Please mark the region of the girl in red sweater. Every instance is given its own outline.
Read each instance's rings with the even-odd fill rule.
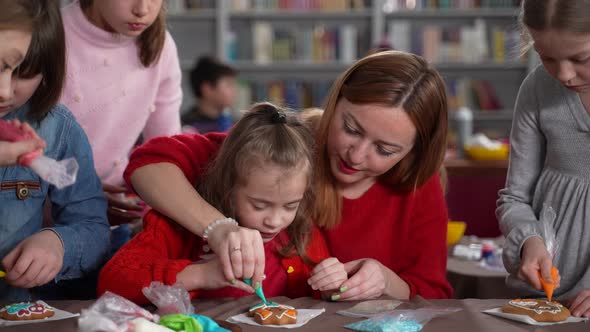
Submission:
[[[161,150],[189,160],[195,170],[196,185],[205,200],[225,214],[206,228],[202,236],[196,236],[154,210],[145,216],[143,231],[122,248],[105,266],[99,277],[99,295],[109,290],[139,303],[147,302],[140,290],[154,281],[172,284],[178,283],[190,292],[192,297],[238,297],[251,294],[253,288],[238,280],[252,275],[254,262],[242,259],[251,246],[264,253],[266,279],[264,283],[264,291],[268,297],[283,295],[296,297],[313,295],[307,282],[313,266],[329,256],[322,234],[312,226],[309,216],[313,197],[311,189],[313,152],[314,141],[310,131],[293,116],[267,103],[257,105],[239,121],[221,145],[225,134],[197,135],[181,135],[170,138],[156,138],[138,151],[156,146]],[[225,249],[233,262],[243,262],[240,269],[234,269],[234,278],[226,279],[219,256],[208,253],[206,241],[211,231],[218,227],[239,224],[253,234],[256,242],[243,245],[234,241],[234,245]],[[333,276],[332,289],[336,289],[347,278],[342,264],[337,264],[340,268]],[[261,285],[255,284],[254,290]]]
[[[417,295],[428,298],[448,298],[453,294],[446,277],[446,230],[448,219],[445,201],[437,172],[442,164],[446,147],[447,124],[447,103],[444,83],[440,75],[421,57],[403,52],[389,51],[370,55],[356,62],[334,83],[321,118],[317,123],[317,154],[314,209],[315,222],[324,232],[330,252],[336,259],[326,260],[315,267],[309,282],[313,289],[325,290],[333,285],[329,280],[343,268],[338,261],[343,261],[350,278],[340,285],[339,292],[332,296],[332,300],[359,300],[385,295],[405,300]],[[126,178],[147,203],[158,207],[193,233],[201,234],[221,213],[212,211],[190,184],[196,171],[191,163],[170,153],[156,149],[146,149],[131,156]],[[246,228],[224,224],[209,233],[209,243],[213,251],[220,255],[226,276],[230,281],[235,273],[246,273],[255,280],[261,280],[264,268],[255,258],[264,255]],[[236,245],[248,248],[238,260],[229,255],[228,249]],[[254,262],[254,269],[244,270],[245,261]]]

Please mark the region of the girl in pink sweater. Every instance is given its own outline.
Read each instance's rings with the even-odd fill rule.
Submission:
[[[165,27],[165,9],[160,0],[124,1],[116,0],[78,0],[62,9],[66,37],[67,55],[67,74],[65,87],[61,102],[70,108],[87,134],[93,150],[96,169],[109,202],[108,216],[112,226],[138,219],[138,214],[133,212],[142,209],[135,204],[126,203],[120,194],[124,192],[122,174],[128,162],[128,155],[141,134],[145,140],[158,136],[172,135],[180,132],[181,72],[175,43]]]

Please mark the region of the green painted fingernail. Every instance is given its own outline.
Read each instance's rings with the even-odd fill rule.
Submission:
[[[237,281],[238,280],[234,279],[229,282],[233,285],[237,284]]]
[[[345,292],[348,288],[347,286],[342,286],[342,288],[341,286],[339,290],[340,292],[341,293]]]
[[[260,282],[256,282],[254,285],[254,289],[256,290],[260,288],[261,287],[261,283]]]
[[[336,301],[340,299],[340,295],[338,294],[334,294],[331,296],[331,300],[334,301]]]

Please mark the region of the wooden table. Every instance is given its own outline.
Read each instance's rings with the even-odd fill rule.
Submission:
[[[401,305],[398,309],[414,309],[432,306],[453,307],[461,308],[461,311],[433,319],[423,328],[421,332],[460,332],[464,331],[503,332],[531,331],[540,332],[571,332],[590,331],[590,324],[580,323],[567,324],[544,327],[531,326],[481,313],[482,310],[498,307],[504,304],[507,300],[479,300],[475,299],[459,300],[427,300],[417,297]],[[273,301],[290,305],[300,308],[325,308],[327,311],[296,331],[350,331],[342,326],[362,319],[356,318],[343,317],[334,312],[351,307],[356,302],[326,302],[309,298],[290,299],[282,297],[272,299]],[[251,296],[235,300],[226,299],[222,300],[195,300],[194,302],[197,313],[217,319],[225,319],[236,314],[243,312],[250,306],[260,301],[255,297]],[[50,331],[77,332],[77,318],[59,321],[2,328],[2,332]],[[93,303],[89,301],[49,301],[50,304],[58,308],[72,312],[80,312],[81,308],[86,308]],[[276,329],[245,325],[240,325],[243,332],[256,331],[277,331]]]

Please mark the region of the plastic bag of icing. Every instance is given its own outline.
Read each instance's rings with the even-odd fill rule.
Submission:
[[[184,314],[186,315],[194,313],[194,307],[191,302],[189,294],[185,289],[178,286],[168,286],[160,282],[154,281],[149,286],[142,289],[142,292],[146,298],[152,302],[158,309],[157,313],[161,316],[173,314]]]
[[[462,310],[459,308],[441,308],[431,307],[429,308],[422,308],[414,310],[396,310],[361,321],[346,325],[343,327],[357,331],[370,332],[415,332],[419,331],[432,319],[439,316],[456,312]]]
[[[541,271],[538,272],[538,277],[549,301],[551,301],[553,293],[555,289],[556,283],[559,276],[559,272],[553,260],[559,248],[559,244],[556,238],[555,232],[552,226],[554,223],[556,218],[556,214],[552,207],[544,205],[539,220],[541,224],[541,230],[547,251],[548,251],[552,259],[551,276],[551,280],[547,280],[542,277]]]
[[[349,317],[371,317],[388,312],[395,310],[402,302],[397,300],[371,300],[367,301],[361,302],[348,309],[337,311],[337,315],[338,314]]]
[[[194,306],[192,305],[189,293],[179,285],[169,286],[160,282],[154,281],[149,286],[142,289],[142,293],[158,308],[157,311],[161,318],[159,324],[178,330],[179,326],[188,332],[188,327],[199,326],[196,330],[200,329],[205,332],[220,332],[229,331],[219,326],[213,319],[206,316],[198,315],[194,314]]]
[[[30,168],[45,181],[60,189],[75,183],[79,167],[75,158],[69,158],[59,161],[46,156],[42,155],[40,151],[33,151],[19,157],[18,161],[20,165]],[[0,139],[2,139],[14,142],[33,138],[28,133],[6,121],[0,119]]]
[[[87,309],[83,309],[78,320],[79,330],[87,332],[131,332],[136,331],[134,320],[138,318],[143,318],[150,322],[157,322],[159,317],[140,307],[134,303],[120,296],[110,292],[107,292],[102,296],[91,306]],[[143,321],[139,325],[147,325]]]
[[[552,226],[556,218],[556,214],[554,210],[551,206],[544,205],[539,220],[541,224],[541,229],[545,244],[548,251],[553,259],[559,248],[559,244],[556,238],[555,232]]]

